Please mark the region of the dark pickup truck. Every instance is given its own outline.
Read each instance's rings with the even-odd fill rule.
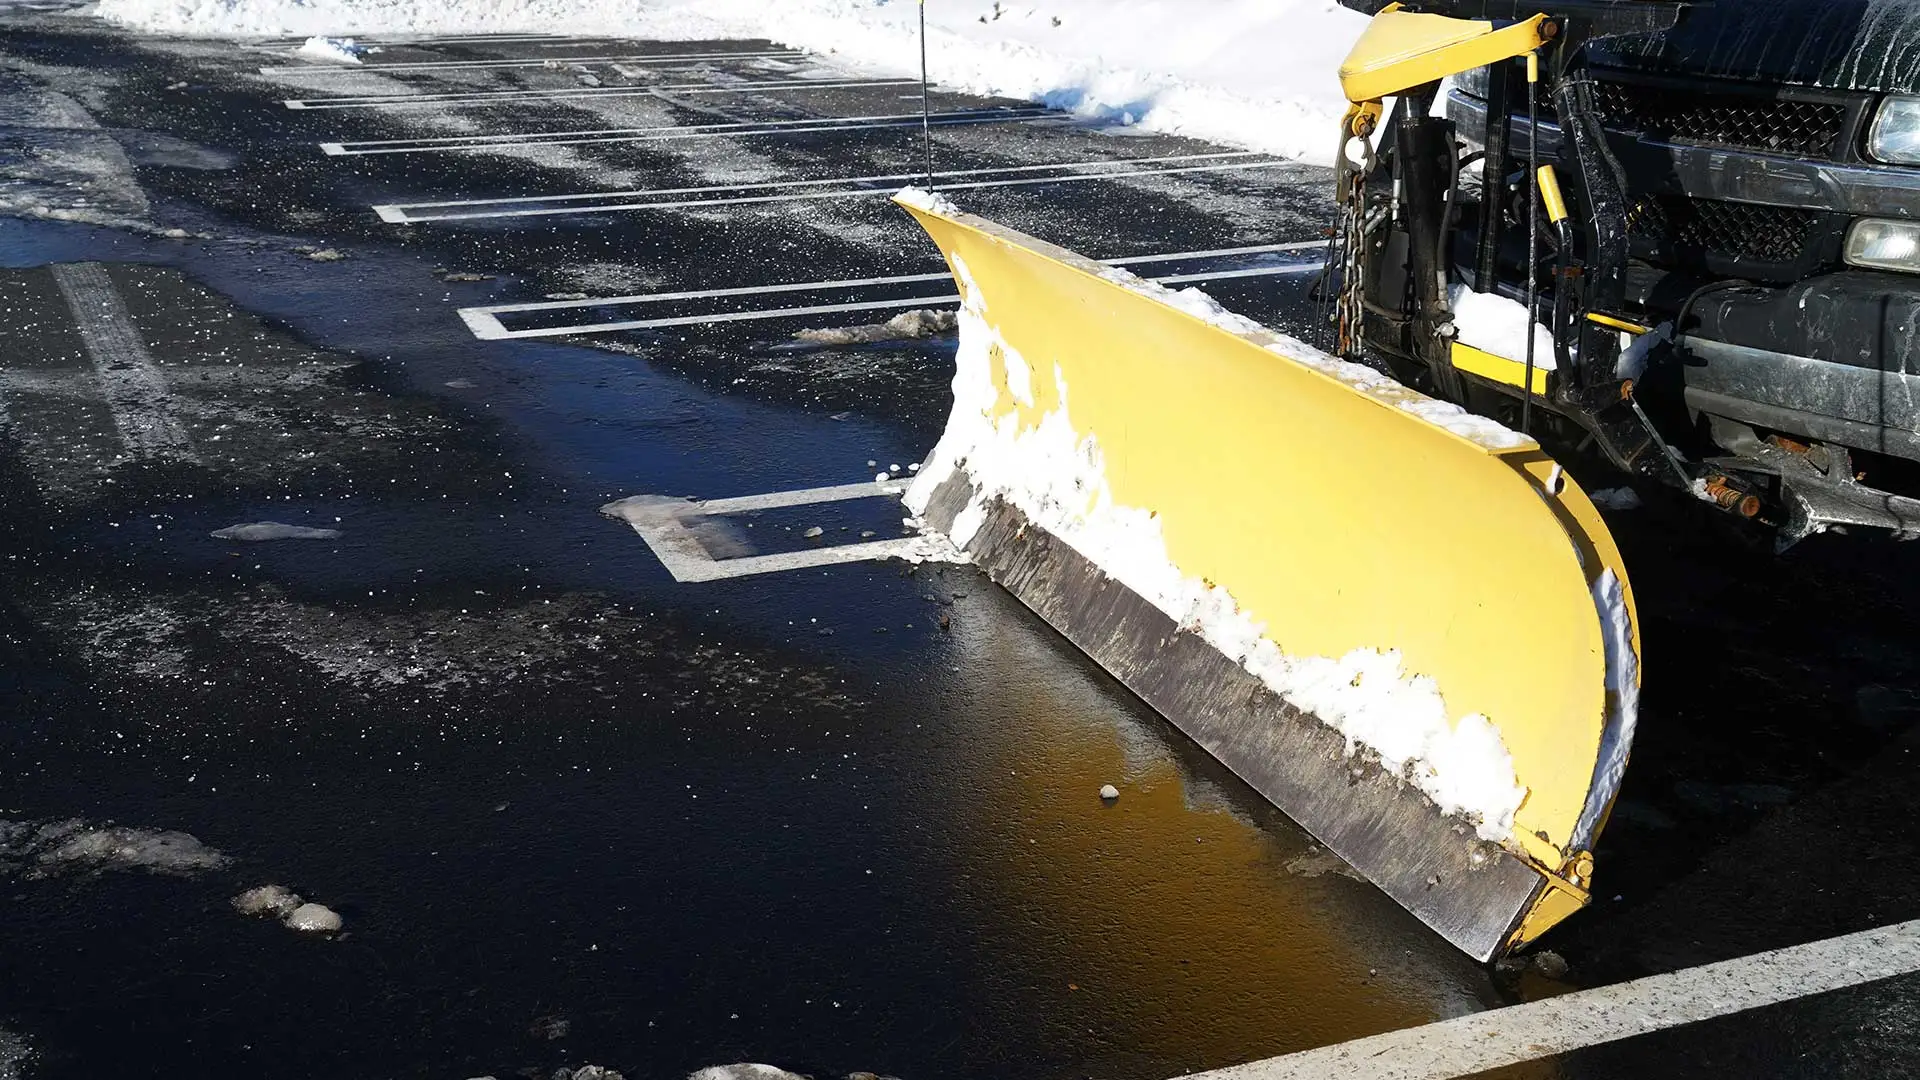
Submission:
[[[1715,460],[1733,488],[1760,494],[1785,543],[1833,526],[1876,526],[1909,537],[1920,531],[1920,275],[1920,0],[1714,0],[1683,5],[1671,30],[1591,41],[1581,67],[1626,199],[1627,258],[1622,316],[1654,329],[1660,343],[1635,376],[1654,426],[1697,478]],[[1466,158],[1488,142],[1488,68],[1451,81],[1436,112],[1452,120]],[[1530,130],[1524,87],[1510,93],[1506,175],[1522,176]],[[1535,101],[1539,161],[1562,160],[1563,133],[1549,99]],[[1448,245],[1455,275],[1472,278],[1477,215],[1466,213]],[[1500,292],[1518,296],[1524,255],[1499,260]],[[1753,513],[1761,499],[1722,498]]]

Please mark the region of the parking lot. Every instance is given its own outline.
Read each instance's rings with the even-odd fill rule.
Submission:
[[[1915,917],[1904,785],[1919,703],[1906,584],[1860,573],[1902,553],[1814,550],[1779,570],[1759,551],[1710,562],[1708,537],[1674,540],[1687,507],[1658,497],[1616,522],[1647,606],[1651,668],[1640,756],[1600,858],[1605,898],[1549,945],[1571,963],[1486,970],[1448,949],[951,553],[904,522],[895,495],[945,423],[954,289],[933,247],[887,195],[927,176],[920,86],[763,41],[646,42],[521,34],[378,40],[359,66],[301,60],[292,41],[147,39],[16,7],[0,26],[9,218],[0,227],[0,423],[0,705],[0,866],[11,917],[0,921],[0,1078],[15,1038],[22,1076],[199,1075],[215,1067],[308,1076],[542,1076],[590,1061],[646,1078],[750,1059],[822,1076],[1164,1078],[1308,1049]],[[1324,326],[1311,292],[1330,214],[1327,170],[1047,108],[933,89],[925,103],[935,183],[971,210],[1317,341]],[[1520,1067],[1528,1075],[1610,1075],[1652,1059],[1786,1076],[1844,1059],[1851,1075],[1904,1075],[1892,1053],[1912,1016],[1912,977],[1695,1031]],[[318,939],[233,912],[230,897],[272,882],[334,907],[345,931]],[[209,534],[269,520],[313,533],[264,543]],[[112,826],[123,830],[84,858],[45,838]]]

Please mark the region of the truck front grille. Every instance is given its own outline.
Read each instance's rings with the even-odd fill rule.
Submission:
[[[1709,261],[1772,264],[1795,264],[1807,256],[1817,214],[1806,209],[1669,196],[1643,196],[1629,210],[1629,233],[1635,247],[1658,263],[1685,268],[1698,268]]]
[[[1615,81],[1596,82],[1596,102],[1604,124],[1610,128],[1637,132],[1664,139],[1679,139],[1708,145],[1828,159],[1833,157],[1848,121],[1848,109],[1838,102],[1773,98],[1757,95],[1683,90]]]

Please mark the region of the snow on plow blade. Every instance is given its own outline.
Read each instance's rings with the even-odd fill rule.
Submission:
[[[1459,948],[1484,961],[1524,944],[1586,903],[1593,843],[1616,793],[1632,735],[1640,649],[1630,590],[1613,541],[1588,498],[1533,441],[1220,310],[1200,294],[1170,292],[913,192],[899,197],[941,248],[964,297],[954,411],[945,434],[906,496],[909,507],[1112,674],[1389,895]]]

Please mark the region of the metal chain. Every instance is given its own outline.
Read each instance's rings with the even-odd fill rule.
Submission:
[[[1364,308],[1365,276],[1363,267],[1367,232],[1365,183],[1375,161],[1370,138],[1349,130],[1345,132],[1338,162],[1337,197],[1339,203],[1337,249],[1340,265],[1340,283],[1335,315],[1337,351],[1343,358],[1359,360],[1364,350]],[[1348,156],[1348,146],[1357,139],[1364,151],[1364,163],[1354,163]]]

